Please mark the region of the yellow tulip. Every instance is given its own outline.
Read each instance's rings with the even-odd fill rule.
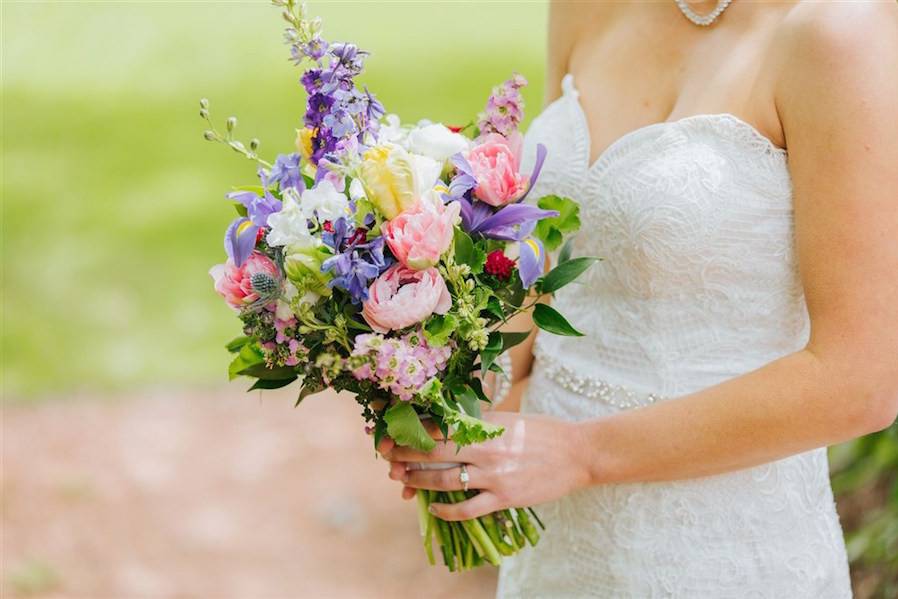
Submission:
[[[415,205],[418,200],[416,192],[414,168],[410,156],[401,147],[393,145],[379,145],[364,152],[360,170],[360,178],[369,200],[388,220]]]

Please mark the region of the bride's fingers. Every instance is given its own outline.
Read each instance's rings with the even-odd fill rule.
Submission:
[[[447,469],[431,470],[406,470],[404,481],[405,485],[414,488],[441,491],[449,491],[462,490],[464,486],[460,479],[461,467],[455,467]],[[484,472],[476,466],[468,464],[466,468],[469,477],[468,488],[473,489],[483,489],[486,482]]]
[[[394,447],[387,455],[387,459],[394,462],[472,462],[477,454],[477,445],[463,447],[459,450],[456,444],[450,441],[446,442],[441,441],[437,441],[435,449],[425,453],[406,447]]]
[[[430,511],[437,517],[444,520],[452,521],[473,519],[499,510],[502,506],[495,495],[489,492],[481,492],[467,500],[456,504],[430,503]]]
[[[388,474],[389,478],[399,481],[404,480],[405,475],[406,471],[406,464],[403,462],[390,462],[390,469]]]
[[[385,436],[378,445],[376,449],[383,457],[388,458],[389,451],[395,447],[395,442],[389,437]]]
[[[402,490],[402,499],[409,500],[415,497],[417,492],[413,487],[404,486]]]

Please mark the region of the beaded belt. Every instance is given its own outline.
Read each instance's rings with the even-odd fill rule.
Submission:
[[[622,409],[628,409],[648,406],[664,399],[664,397],[653,393],[646,394],[637,392],[620,385],[613,385],[602,379],[580,375],[572,369],[564,365],[537,345],[534,350],[534,355],[545,376],[566,390],[607,404]]]

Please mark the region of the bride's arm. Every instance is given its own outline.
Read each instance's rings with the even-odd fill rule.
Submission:
[[[775,97],[789,148],[789,166],[793,181],[796,250],[811,321],[811,336],[806,348],[751,373],[672,402],[586,424],[580,428],[590,446],[598,448],[590,464],[591,481],[600,482],[669,480],[712,474],[750,466],[870,433],[892,425],[898,411],[898,111],[898,10],[894,5],[853,9],[837,5],[795,23]]]
[[[775,96],[789,146],[789,165],[793,179],[796,246],[811,323],[811,338],[805,348],[750,373],[682,398],[600,419],[571,423],[553,418],[495,413],[490,416],[507,427],[504,435],[488,443],[463,448],[458,454],[448,444],[427,455],[396,447],[388,456],[395,462],[455,459],[468,462],[472,485],[483,492],[462,504],[435,506],[435,514],[446,519],[469,518],[507,506],[540,503],[592,484],[683,479],[746,468],[889,427],[898,412],[898,113],[898,79],[898,9],[884,4],[852,11],[839,4],[820,11],[822,19],[801,19]],[[438,489],[458,485],[450,473],[393,471],[408,486]]]

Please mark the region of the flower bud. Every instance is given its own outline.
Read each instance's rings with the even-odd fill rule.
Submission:
[[[210,130],[206,130],[203,134],[204,138],[209,141],[215,141],[216,138],[214,133]]]
[[[200,101],[200,107],[203,109],[207,109],[209,105],[209,101],[205,98],[201,98]]]
[[[260,144],[260,142],[257,138],[253,138],[250,142],[250,149],[254,151],[258,149]]]
[[[237,125],[237,121],[236,117],[232,116],[227,119],[226,124],[227,130],[228,132],[232,132],[236,126]]]
[[[199,113],[202,119],[208,119],[209,115],[208,111],[207,110],[203,108],[204,109],[201,109]]]

